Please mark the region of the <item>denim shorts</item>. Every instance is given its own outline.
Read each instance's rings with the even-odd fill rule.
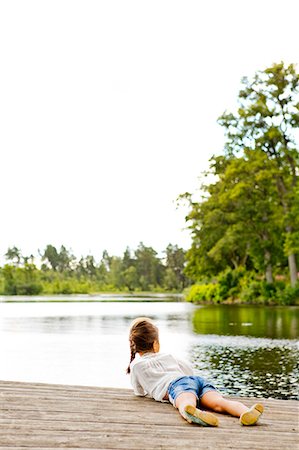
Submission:
[[[196,396],[198,403],[204,394],[209,391],[214,391],[218,392],[215,386],[208,381],[203,378],[199,376],[185,376],[178,378],[171,382],[168,388],[167,392],[169,397],[169,401],[175,406],[175,402],[177,398],[181,393],[190,392]]]

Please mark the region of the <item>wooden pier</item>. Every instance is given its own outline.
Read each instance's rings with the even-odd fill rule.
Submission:
[[[185,422],[170,404],[162,404],[146,398],[135,397],[132,391],[127,389],[119,389],[0,381],[0,450],[42,449],[47,450],[56,448],[81,449],[120,449],[139,450],[176,449],[185,450],[189,449],[214,450],[232,449],[245,450],[298,450],[298,408],[299,402],[267,399],[262,401],[265,407],[265,411],[258,425],[253,427],[242,427],[236,418],[219,414],[220,424],[219,428],[206,428]],[[241,398],[246,405],[254,403],[255,399]]]

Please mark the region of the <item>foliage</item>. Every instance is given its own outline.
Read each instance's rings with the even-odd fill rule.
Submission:
[[[297,304],[299,303],[299,283],[298,283],[294,286],[288,286],[283,290],[281,290],[281,303],[284,304],[288,305]]]
[[[37,295],[42,291],[42,287],[39,281],[39,277],[36,268],[34,264],[25,263],[23,268],[10,265],[5,265],[2,270],[2,274],[4,282],[3,294],[8,295]]]
[[[187,253],[186,273],[196,284],[188,293],[187,298],[192,301],[233,301],[237,299],[244,302],[287,303],[296,301],[298,278],[297,268],[299,249],[299,154],[293,131],[299,127],[299,77],[293,65],[286,66],[281,63],[256,73],[251,79],[244,77],[239,95],[239,107],[237,113],[225,112],[219,119],[219,124],[224,128],[226,139],[223,154],[211,157],[207,183],[203,183],[201,187],[202,198],[197,202],[189,192],[180,196],[188,201],[190,209],[186,219],[192,235],[192,244]],[[288,267],[291,287],[284,281],[280,283],[274,280],[276,275],[284,278]]]
[[[299,156],[297,144],[294,135],[295,129],[299,127],[299,76],[293,64],[286,66],[281,62],[272,66],[263,71],[258,71],[251,79],[244,77],[242,81],[242,88],[239,93],[239,108],[237,114],[225,113],[219,118],[219,123],[224,127],[226,134],[225,154],[229,159],[239,154],[243,155],[250,150],[264,153],[267,160],[267,167],[271,163],[271,171],[276,193],[280,204],[278,210],[281,220],[280,226],[284,231],[285,244],[283,247],[288,258],[291,284],[295,285],[297,281],[297,267],[296,258],[298,235],[298,209],[295,205],[298,201],[298,175]]]
[[[20,264],[21,260],[21,254],[19,249],[15,246],[13,247],[9,247],[5,255],[5,258],[6,260],[11,262],[14,266],[18,266]]]
[[[184,250],[175,245],[169,244],[165,251],[166,259],[159,258],[157,252],[151,247],[147,247],[141,242],[133,254],[128,247],[122,257],[112,256],[105,250],[99,263],[97,263],[93,255],[88,255],[77,260],[71,252],[63,244],[58,251],[54,245],[47,245],[44,251],[40,253],[42,263],[40,269],[35,265],[33,256],[27,257],[22,256],[21,250],[16,247],[9,248],[5,256],[10,263],[0,269],[0,293],[6,295],[67,294],[84,294],[108,291],[109,292],[121,291],[125,292],[156,291],[169,291],[180,292],[190,281],[183,272],[185,264],[185,254]]]
[[[181,248],[176,245],[169,244],[167,247],[165,252],[166,256],[166,269],[164,278],[164,282],[170,290],[179,291],[183,290],[189,283],[189,281],[183,269],[185,265],[186,252]]]
[[[192,233],[193,243],[191,248],[187,253],[188,262],[186,272],[191,278],[196,280],[201,275],[214,275],[224,270],[228,267],[234,268],[250,266],[265,272],[271,266],[284,259],[281,226],[281,209],[273,180],[273,165],[262,152],[247,150],[243,157],[237,158],[216,157],[211,159],[211,173],[218,178],[216,182],[203,187],[204,192],[208,195],[200,202],[191,204],[191,211],[187,217]]]
[[[59,252],[53,245],[47,245],[47,246],[42,256],[42,261],[45,261],[46,266],[51,266],[52,270],[62,272],[70,270],[72,262],[75,260],[75,257],[62,245]]]
[[[199,303],[207,302],[210,303],[216,303],[220,302],[219,292],[218,287],[218,285],[212,283],[209,283],[205,284],[196,284],[192,286],[191,287],[188,291],[187,295],[186,296],[186,300],[190,302]]]
[[[278,281],[274,283],[267,283],[265,280],[257,278],[256,273],[252,272],[233,271],[229,270],[226,272],[221,273],[217,279],[215,278],[213,283],[195,284],[186,290],[186,300],[190,302],[199,303],[234,303],[280,305],[290,305],[299,303],[299,282],[294,288],[284,281]]]

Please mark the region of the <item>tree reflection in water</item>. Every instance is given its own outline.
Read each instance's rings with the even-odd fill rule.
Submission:
[[[202,375],[214,381],[220,390],[229,394],[262,397],[271,397],[285,399],[298,399],[299,368],[298,363],[299,359],[298,336],[298,308],[268,308],[244,306],[223,306],[200,307],[194,312],[192,320],[193,330],[197,336],[192,346],[191,354],[194,366],[199,370]]]

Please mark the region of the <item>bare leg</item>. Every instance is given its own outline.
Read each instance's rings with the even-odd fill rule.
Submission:
[[[217,417],[212,414],[208,412],[202,411],[196,408],[197,402],[197,397],[193,393],[183,392],[176,398],[175,406],[179,411],[182,417],[190,423],[194,422],[195,423],[205,426],[218,426],[218,421]]]
[[[212,410],[216,412],[223,413],[228,413],[233,416],[240,417],[240,423],[243,425],[254,425],[258,420],[260,416],[263,412],[263,406],[260,404],[256,404],[249,408],[242,403],[238,401],[231,400],[223,398],[222,395],[215,391],[208,391],[201,399],[201,405]]]
[[[175,407],[177,408],[184,419],[186,420],[185,412],[185,408],[187,405],[191,405],[195,407],[196,409],[197,400],[196,396],[194,394],[185,392],[187,393],[183,393],[178,396],[175,403]]]
[[[215,391],[207,391],[203,396],[200,401],[201,405],[204,407],[220,413],[228,413],[233,416],[239,417],[245,412],[246,412],[250,409],[244,405],[244,404],[238,401],[230,400],[226,399],[219,393]]]

